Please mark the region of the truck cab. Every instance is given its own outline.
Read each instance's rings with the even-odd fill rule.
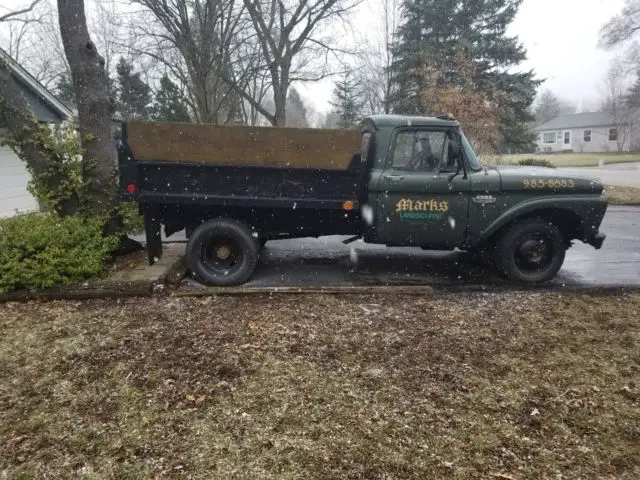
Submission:
[[[598,181],[559,175],[553,168],[510,166],[483,166],[456,120],[448,116],[436,117],[387,116],[367,117],[363,122],[363,158],[369,171],[364,217],[370,217],[364,236],[365,241],[393,246],[417,246],[427,249],[449,250],[454,248],[478,252],[488,256],[509,279],[526,282],[547,281],[555,275],[563,263],[565,252],[573,240],[581,240],[599,249],[605,239],[599,228],[607,207],[607,198],[602,185]],[[374,214],[365,214],[370,209]]]

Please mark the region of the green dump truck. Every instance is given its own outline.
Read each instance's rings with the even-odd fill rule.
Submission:
[[[594,180],[558,174],[552,167],[483,166],[454,118],[447,117],[413,117],[388,115],[367,117],[358,131],[238,127],[225,127],[206,125],[134,123],[124,125],[119,148],[120,195],[126,200],[137,201],[144,216],[150,263],[162,255],[161,229],[164,224],[166,236],[185,229],[187,233],[186,261],[193,276],[210,285],[237,285],[249,280],[259,260],[261,246],[270,239],[333,235],[345,235],[371,243],[439,250],[459,249],[476,253],[490,260],[500,273],[514,282],[537,283],[551,280],[562,266],[566,251],[576,239],[600,249],[606,236],[598,230],[609,203],[602,185]]]

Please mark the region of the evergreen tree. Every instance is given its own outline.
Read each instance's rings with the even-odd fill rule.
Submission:
[[[117,112],[125,118],[131,118],[140,117],[144,118],[149,117],[150,112],[151,94],[151,89],[141,78],[140,73],[134,73],[133,65],[121,57],[116,67],[117,79],[117,84],[116,88],[117,94]]]
[[[333,112],[338,119],[336,127],[344,129],[351,128],[357,125],[362,116],[363,105],[362,94],[355,79],[348,73],[340,78],[336,83],[333,92],[333,99],[330,103],[334,108]]]
[[[307,110],[299,93],[295,88],[291,87],[288,94],[286,105],[286,126],[291,127],[296,127],[301,128],[308,127]]]
[[[402,8],[403,22],[398,31],[398,39],[394,49],[395,60],[391,70],[397,93],[393,100],[393,110],[398,113],[409,114],[437,114],[425,102],[424,90],[430,88],[442,88],[446,86],[457,86],[458,78],[455,64],[451,60],[462,55],[474,63],[476,89],[486,93],[502,113],[501,133],[507,146],[511,141],[511,131],[516,137],[512,140],[519,145],[523,139],[521,133],[516,134],[513,123],[526,124],[532,120],[530,109],[539,82],[535,78],[533,72],[513,73],[513,69],[526,59],[526,52],[516,37],[508,36],[506,30],[515,17],[522,0],[403,0]],[[442,72],[438,77],[439,85],[431,85],[423,73],[427,67]]]
[[[553,94],[550,90],[545,90],[540,96],[537,102],[534,113],[535,119],[537,124],[542,124],[546,123],[560,115],[561,109],[560,101],[557,96]]]
[[[549,90],[544,90],[538,97],[534,111],[535,120],[538,125],[546,123],[560,115],[564,114],[575,113],[577,107],[569,102],[559,99],[554,93]]]
[[[155,101],[153,109],[153,118],[157,120],[176,122],[189,122],[190,118],[189,111],[183,94],[175,83],[165,74],[160,81],[160,87],[155,97]]]
[[[60,75],[56,84],[56,94],[57,98],[68,106],[71,107],[75,106],[75,91],[73,83],[71,76],[69,72],[65,72]]]

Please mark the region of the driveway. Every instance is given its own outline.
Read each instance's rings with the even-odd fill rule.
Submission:
[[[632,163],[624,163],[603,165],[602,167],[566,167],[558,168],[557,171],[570,175],[584,176],[596,179],[607,185],[640,187],[640,162],[634,162]]]
[[[251,280],[244,286],[253,287],[387,285],[480,285],[507,286],[506,282],[492,271],[486,268],[470,255],[462,252],[442,252],[426,251],[416,248],[388,248],[383,246],[366,244],[360,241],[347,245],[341,243],[346,237],[333,236],[316,239],[308,238],[268,242],[263,252],[260,264]],[[640,286],[640,207],[615,207],[610,207],[603,222],[602,231],[608,235],[602,250],[596,250],[579,242],[569,251],[563,268],[553,283],[559,287]],[[191,279],[184,279],[183,289],[199,289],[203,287]]]

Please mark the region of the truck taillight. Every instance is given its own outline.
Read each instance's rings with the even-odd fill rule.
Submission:
[[[131,194],[132,194],[136,193],[137,189],[137,186],[134,184],[128,184],[126,188],[127,192]]]

